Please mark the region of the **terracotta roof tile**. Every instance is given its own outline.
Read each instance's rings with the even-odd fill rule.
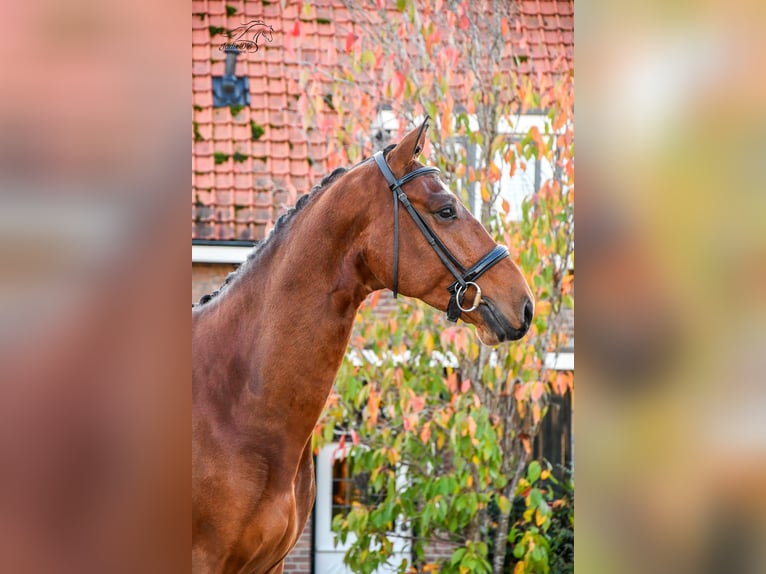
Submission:
[[[207,172],[197,172],[193,174],[193,186],[200,188],[212,188],[214,181],[211,173]]]
[[[340,66],[345,52],[346,33],[354,27],[350,15],[340,0],[316,0],[304,11],[304,3],[295,1],[266,3],[237,0],[192,0],[192,93],[194,130],[192,150],[192,237],[203,239],[261,239],[274,220],[298,194],[305,193],[327,173],[327,136],[314,129],[305,131],[296,101],[301,94],[300,70],[295,40],[290,34],[297,21],[301,30],[300,59],[313,65]],[[555,59],[563,57],[566,67],[573,64],[573,0],[522,0],[517,4],[520,29],[512,28],[511,41],[520,60],[514,66],[515,71],[535,76],[553,72]],[[236,74],[249,76],[251,105],[233,117],[229,108],[212,108],[211,76],[223,75],[225,55],[218,47],[227,38],[222,34],[210,35],[210,26],[230,30],[251,19],[261,19],[273,26],[273,41],[262,45],[260,51],[239,55]],[[216,152],[231,156],[223,162],[215,163]],[[329,92],[331,85],[329,77],[319,89]],[[227,16],[227,5],[237,9],[233,16]],[[458,87],[459,77],[451,80]]]
[[[213,145],[209,140],[203,141],[194,142],[193,147],[193,154],[196,156],[207,156],[213,154]]]

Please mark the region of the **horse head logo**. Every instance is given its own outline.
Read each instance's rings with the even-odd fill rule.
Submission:
[[[260,49],[259,40],[265,38],[270,44],[273,40],[273,27],[260,20],[253,20],[238,27],[230,31],[230,39],[219,47],[219,50],[224,51],[228,48],[235,48],[242,52],[256,52]]]

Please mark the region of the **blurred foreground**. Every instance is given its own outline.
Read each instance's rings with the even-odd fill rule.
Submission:
[[[655,1],[632,8],[608,2],[585,2],[576,8],[578,180],[576,211],[578,254],[577,368],[578,394],[575,415],[575,462],[578,487],[576,565],[584,573],[753,573],[766,571],[766,352],[766,78],[760,72],[766,42],[763,3],[689,3],[683,7]]]
[[[81,2],[5,3],[0,28],[0,46],[6,55],[0,74],[0,425],[0,572],[117,573],[188,571],[189,482],[188,203],[189,168],[188,143],[188,13],[185,4]]]

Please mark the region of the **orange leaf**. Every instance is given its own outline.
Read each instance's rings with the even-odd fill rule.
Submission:
[[[377,422],[380,402],[380,398],[377,392],[374,388],[371,388],[368,398],[368,420],[371,426],[374,426]]]
[[[501,175],[501,171],[499,167],[493,162],[490,166],[490,170],[489,177],[490,181],[494,183],[500,180]]]
[[[455,393],[457,389],[457,375],[454,371],[448,373],[447,378],[447,385],[448,389],[451,393]]]
[[[420,437],[421,441],[425,444],[427,444],[431,436],[431,432],[430,423],[426,423],[421,430]]]
[[[469,389],[471,385],[471,383],[470,379],[465,379],[461,384],[461,385],[460,389],[461,393],[466,393]]]
[[[531,455],[532,449],[530,440],[528,435],[525,434],[521,436],[521,441],[524,449],[527,455]]]

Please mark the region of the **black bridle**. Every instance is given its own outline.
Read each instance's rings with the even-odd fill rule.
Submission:
[[[382,151],[378,151],[373,157],[393,193],[394,207],[393,288],[394,297],[398,296],[399,202],[403,205],[419,229],[445,266],[456,279],[448,288],[450,296],[446,318],[455,323],[462,312],[471,312],[477,309],[481,301],[481,289],[475,281],[488,270],[510,254],[505,246],[497,245],[474,265],[468,269],[464,268],[428,225],[424,219],[411,203],[401,186],[419,176],[440,173],[439,169],[431,166],[421,167],[404,175],[397,180],[387,164]],[[469,286],[474,286],[476,293],[472,305],[467,308],[462,306]]]

